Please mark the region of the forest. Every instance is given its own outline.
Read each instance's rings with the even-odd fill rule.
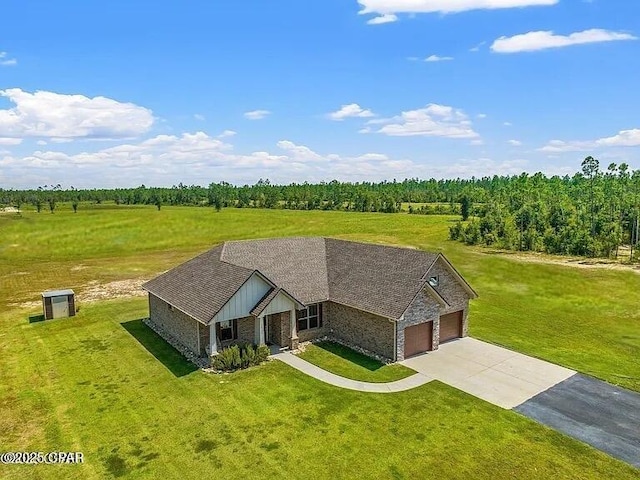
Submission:
[[[606,170],[601,169],[599,161],[589,155],[582,163],[580,170],[571,176],[546,176],[542,173],[465,179],[427,180],[414,178],[401,181],[365,182],[352,183],[339,181],[277,185],[262,179],[253,185],[236,186],[226,182],[211,183],[208,187],[178,184],[171,187],[148,187],[144,185],[135,188],[89,189],[64,188],[60,185],[47,185],[28,190],[0,189],[0,205],[18,207],[32,206],[36,211],[55,211],[58,203],[70,204],[75,212],[84,202],[113,202],[119,205],[155,205],[159,210],[165,205],[179,205],[209,207],[219,210],[223,208],[275,208],[305,210],[337,210],[392,213],[408,210],[408,214],[435,214],[458,215],[462,218],[450,228],[450,238],[472,245],[484,245],[502,249],[597,257],[618,257],[623,250],[632,259],[639,256],[634,251],[640,242],[640,170],[631,170],[627,164],[610,163]]]

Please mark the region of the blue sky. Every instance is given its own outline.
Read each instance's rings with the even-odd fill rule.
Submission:
[[[242,184],[268,178],[275,182],[339,180],[362,181],[412,177],[445,178],[542,171],[549,174],[575,173],[586,155],[595,155],[603,165],[625,162],[640,169],[640,2],[625,0],[314,0],[153,2],[137,0],[101,2],[11,0],[4,5],[0,44],[0,188],[31,187],[46,184],[81,187],[192,184],[226,181]]]

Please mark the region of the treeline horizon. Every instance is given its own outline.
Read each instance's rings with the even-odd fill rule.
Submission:
[[[224,181],[203,186],[178,184],[171,187],[153,187],[80,189],[49,185],[24,190],[0,189],[0,205],[18,207],[31,204],[39,213],[43,209],[53,212],[59,202],[71,203],[74,212],[84,202],[113,202],[120,205],[155,205],[159,210],[164,205],[213,207],[217,210],[224,208],[276,208],[300,210],[332,210],[393,213],[401,211],[403,204],[409,204],[409,214],[438,214],[461,215],[464,222],[453,226],[450,237],[468,244],[493,246],[505,249],[603,257],[617,255],[620,246],[629,244],[632,248],[640,242],[640,169],[632,171],[626,163],[619,164],[611,163],[603,172],[597,159],[588,156],[574,175],[548,176],[542,173],[462,179],[411,179],[375,182],[344,182],[294,183],[280,185],[261,179],[253,185],[236,186]]]

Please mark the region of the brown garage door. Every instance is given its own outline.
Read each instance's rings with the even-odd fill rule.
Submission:
[[[462,325],[463,311],[457,311],[440,317],[440,332],[439,339],[440,343],[446,342],[446,341],[461,337],[462,333]]]
[[[404,354],[405,358],[421,353],[432,350],[432,329],[433,325],[431,321],[405,328],[404,334],[405,336],[405,341]]]

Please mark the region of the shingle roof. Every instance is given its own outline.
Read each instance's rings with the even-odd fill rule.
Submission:
[[[390,318],[399,318],[404,312],[425,282],[424,276],[439,254],[412,249],[353,242],[326,238],[327,261],[329,268],[328,284],[331,300]]]
[[[185,313],[206,324],[248,279],[253,274],[254,270],[240,266],[220,261],[220,256],[223,246],[220,245],[172,269],[142,285],[142,287]]]
[[[282,289],[305,305],[330,300],[389,318],[399,319],[425,282],[425,275],[439,255],[418,250],[318,237],[289,237],[254,241],[229,241],[173,269],[143,285],[147,290],[200,321],[207,323],[256,270],[276,285],[253,308],[252,314],[259,314]]]
[[[286,291],[298,300],[305,304],[317,303],[329,299],[329,290],[327,280],[327,265],[325,247],[325,239],[321,237],[287,237],[271,239],[246,241],[230,241],[225,243],[221,257],[222,261],[252,269],[258,270],[272,282]]]
[[[256,305],[251,311],[250,314],[254,316],[259,316],[262,312],[269,304],[282,290],[281,288],[271,288],[263,297]]]

